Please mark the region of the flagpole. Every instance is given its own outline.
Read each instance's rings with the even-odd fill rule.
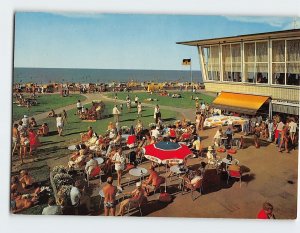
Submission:
[[[192,81],[193,80],[192,73],[192,61],[190,57],[190,72],[191,84],[192,90],[193,92],[193,88]]]

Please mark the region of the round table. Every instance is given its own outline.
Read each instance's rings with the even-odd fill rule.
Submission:
[[[98,158],[94,158],[98,163],[99,165],[103,163],[104,163],[104,159],[100,157],[96,157]]]
[[[68,150],[75,151],[73,150],[77,150],[76,145],[72,145],[68,147]]]
[[[135,168],[134,168],[130,170],[129,169],[129,174],[132,176],[138,177],[140,178],[140,182],[142,178],[146,175],[147,175],[148,172],[147,169],[141,167],[137,167]]]
[[[170,171],[173,173],[178,174],[182,174],[187,173],[185,172],[189,169],[185,168],[184,170],[180,170],[180,166],[178,165],[174,165],[170,167]]]

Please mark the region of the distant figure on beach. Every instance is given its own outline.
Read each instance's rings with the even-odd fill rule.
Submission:
[[[119,122],[119,118],[120,112],[117,106],[118,105],[115,105],[112,111],[113,117],[114,115],[114,120],[115,122]]]
[[[156,105],[154,109],[154,117],[156,125],[158,122],[158,118],[161,117],[160,109],[159,105]]]
[[[56,119],[57,129],[59,137],[60,136],[62,136],[63,126],[63,120],[61,114],[58,114],[57,118]]]
[[[142,106],[141,102],[138,102],[137,106],[138,118],[141,117],[142,117]]]
[[[54,110],[53,108],[48,114],[48,117],[55,117],[56,115],[55,111]]]
[[[80,100],[78,100],[76,105],[77,109],[77,115],[80,115],[82,108],[82,104]]]

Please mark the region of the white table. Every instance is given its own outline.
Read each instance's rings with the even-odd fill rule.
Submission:
[[[173,165],[175,166],[171,166],[170,169],[171,172],[177,174],[183,174],[187,172],[185,171],[189,170],[187,168],[183,170],[180,170],[180,166],[178,165]]]
[[[77,150],[76,145],[72,145],[68,147],[68,150],[75,151],[73,150]]]
[[[146,175],[147,175],[148,172],[147,169],[141,167],[137,167],[135,168],[134,168],[130,170],[129,169],[129,173],[131,176],[138,177],[140,178],[140,182],[142,178]]]

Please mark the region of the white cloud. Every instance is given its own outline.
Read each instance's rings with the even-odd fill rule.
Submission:
[[[224,16],[226,18],[231,21],[236,21],[248,23],[258,23],[267,24],[271,26],[283,29],[293,29],[294,27],[294,23],[293,25],[294,18],[292,17],[287,17],[267,16]],[[299,18],[297,18],[298,24],[298,28],[299,26]]]

